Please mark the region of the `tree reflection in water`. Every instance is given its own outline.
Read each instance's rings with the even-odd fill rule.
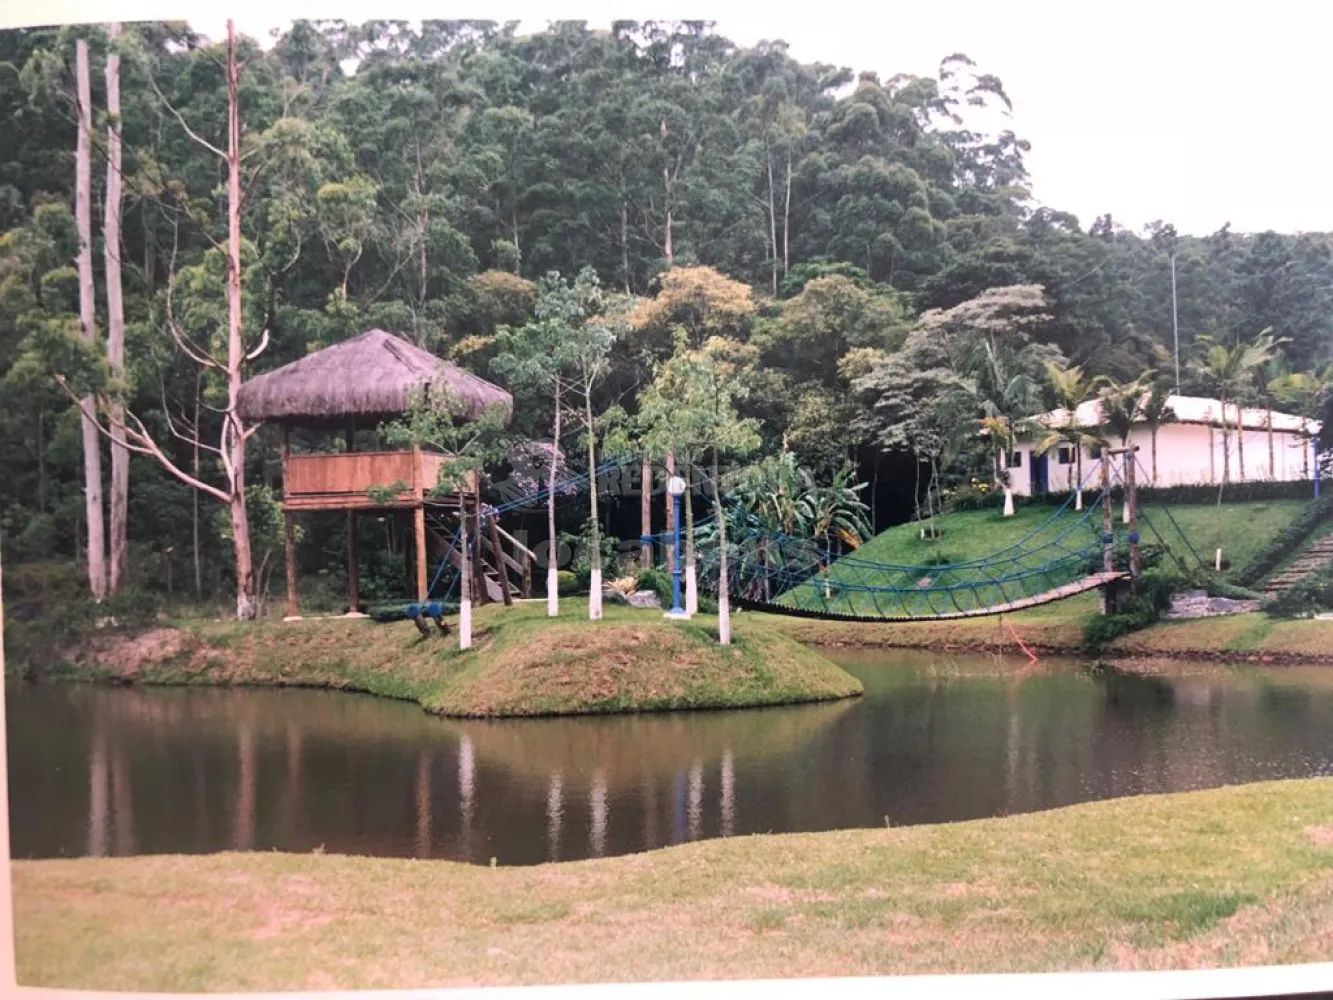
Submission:
[[[11,687],[9,741],[13,853],[17,857],[199,852],[235,849],[338,852],[523,864],[632,852],[709,837],[792,831],[940,822],[1048,808],[1094,798],[1333,772],[1333,678],[1321,671],[1214,668],[1154,678],[1087,673],[1078,665],[1043,660],[1039,667],[985,657],[944,659],[899,653],[844,658],[868,688],[862,700],[821,705],[745,711],[502,721],[456,721],[430,717],[415,706],[368,697],[306,690],[130,689],[52,685]]]

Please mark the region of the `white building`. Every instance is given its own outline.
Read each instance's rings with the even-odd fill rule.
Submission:
[[[1321,423],[1289,414],[1258,408],[1241,408],[1243,442],[1236,430],[1237,408],[1227,405],[1227,431],[1223,434],[1220,402],[1216,399],[1171,395],[1168,400],[1175,419],[1158,427],[1156,438],[1156,475],[1154,480],[1152,431],[1144,422],[1134,425],[1128,443],[1139,447],[1139,484],[1165,486],[1221,483],[1225,463],[1229,461],[1229,481],[1290,481],[1312,478],[1315,458],[1315,437]],[[1058,445],[1039,457],[1032,453],[1046,432],[1029,432],[1018,437],[1015,451],[1009,458],[1011,489],[1019,495],[1070,490],[1075,483],[1077,465],[1073,445]],[[1105,427],[1099,399],[1082,403],[1075,412],[1076,424],[1108,439],[1113,447],[1122,446],[1117,433]],[[1085,489],[1096,489],[1099,482],[1099,449],[1083,447],[1082,464]],[[1036,417],[1031,421],[1039,427],[1058,428],[1067,424],[1067,413],[1062,408]]]

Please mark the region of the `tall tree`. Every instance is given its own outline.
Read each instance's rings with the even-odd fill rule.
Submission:
[[[107,356],[113,378],[119,383],[125,378],[125,324],[121,267],[123,191],[122,173],[123,167],[120,80],[120,54],[117,47],[122,25],[113,22],[108,29],[108,48],[105,67],[107,118],[107,175],[104,205],[103,245],[107,308]],[[128,519],[130,454],[125,445],[123,393],[117,385],[110,414],[111,434],[110,562],[109,591],[116,592],[125,582],[128,565]]]
[[[77,262],[78,273],[80,326],[84,342],[91,346],[97,343],[95,290],[92,255],[91,204],[91,154],[92,116],[88,42],[81,38],[76,41],[76,83],[78,122],[76,154],[76,219],[79,243]],[[91,590],[95,600],[103,600],[108,590],[101,454],[101,445],[91,397],[84,397],[82,429],[84,463],[87,564]]]

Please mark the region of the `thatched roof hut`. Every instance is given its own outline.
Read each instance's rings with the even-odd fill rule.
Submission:
[[[513,409],[512,395],[502,389],[390,333],[375,329],[318,351],[245,382],[238,395],[238,413],[247,422],[272,421],[304,426],[341,425],[350,419],[362,425],[398,417],[408,409],[412,390],[441,377],[466,406],[465,416],[477,419],[487,407],[497,404],[504,406],[507,420]]]

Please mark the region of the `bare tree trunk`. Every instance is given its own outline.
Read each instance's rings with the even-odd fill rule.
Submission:
[[[238,103],[239,67],[236,58],[234,22],[229,19],[227,50],[228,116],[229,131],[227,158],[229,179],[228,194],[229,241],[228,260],[228,403],[223,448],[229,460],[229,509],[233,538],[237,592],[237,617],[244,620],[256,618],[258,609],[246,507],[245,482],[246,437],[237,412],[237,398],[242,382],[242,369],[245,359],[241,326],[241,251],[240,228],[241,201],[240,178],[240,120]]]
[[[554,417],[552,449],[548,475],[548,488],[547,509],[549,538],[547,555],[548,559],[547,576],[547,612],[550,617],[558,616],[558,543],[556,535],[556,508],[555,489],[561,428],[561,389],[558,376],[553,383],[553,391],[555,412]]]
[[[79,242],[77,261],[81,333],[85,343],[95,344],[97,336],[95,322],[95,291],[92,260],[91,217],[91,102],[88,47],[86,40],[76,41],[76,78],[79,122],[76,149],[76,219]],[[90,396],[82,400],[82,438],[85,480],[85,506],[88,544],[87,561],[91,593],[96,601],[102,601],[107,593],[106,547],[104,518],[100,439],[94,416],[94,399]]]
[[[121,28],[120,23],[111,23],[107,29],[111,47],[107,54],[105,71],[108,124],[107,147],[107,173],[104,222],[104,259],[108,318],[107,337],[107,353],[113,376],[120,380],[124,373],[124,342],[125,334],[120,257],[123,203],[120,84],[120,57],[115,47]],[[125,446],[123,396],[118,392],[112,397],[111,420],[111,476],[109,566],[109,592],[116,593],[125,581],[128,569],[127,527],[130,453]]]
[[[717,452],[714,448],[712,466],[712,485],[714,500],[714,513],[718,528],[719,561],[718,594],[717,593],[719,643],[725,646],[731,644],[728,567],[726,524],[721,501],[719,483],[719,461]]]
[[[776,297],[778,289],[778,248],[774,180],[771,148],[766,140],[766,162],[768,186],[768,210],[770,225],[770,239],[772,251],[771,273],[772,291]]]
[[[789,233],[791,198],[792,166],[792,159],[790,148],[787,156],[783,231],[783,277],[787,277],[789,266]]]
[[[584,383],[584,418],[588,434],[587,454],[589,474],[589,494],[592,540],[590,559],[589,620],[596,621],[602,619],[602,576],[601,543],[596,476],[596,440],[591,398],[591,384]]]
[[[1151,449],[1152,471],[1152,484],[1155,488],[1158,484],[1157,447],[1158,429],[1155,425],[1151,430]]]
[[[1230,483],[1229,435],[1226,416],[1226,401],[1222,400],[1221,410],[1222,416],[1221,420],[1222,426],[1223,460],[1223,472],[1222,483]]]
[[[1238,471],[1239,481],[1245,481],[1244,444],[1244,417],[1243,410],[1239,401],[1236,405],[1236,416],[1238,456]]]
[[[199,494],[198,490],[192,490],[192,554],[196,601],[202,601],[202,582],[200,540],[200,523]],[[200,473],[200,414],[202,391],[203,368],[196,374],[193,423],[192,475],[198,480]]]
[[[1272,412],[1271,400],[1267,407],[1266,423],[1269,467],[1269,480],[1275,480],[1275,449],[1272,416]]]
[[[628,247],[628,206],[622,198],[620,209],[620,239],[622,263],[622,272],[624,288],[626,295],[632,294],[630,280],[630,269]]]

